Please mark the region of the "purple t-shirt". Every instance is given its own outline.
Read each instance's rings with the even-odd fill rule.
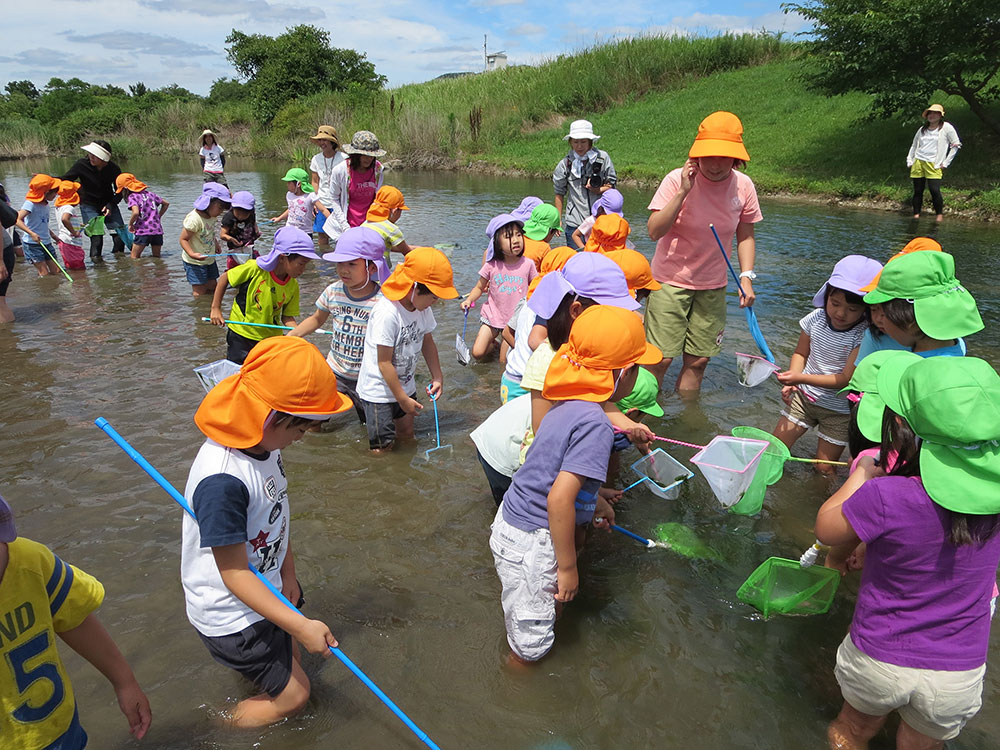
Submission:
[[[859,537],[868,545],[850,636],[858,649],[874,659],[903,667],[948,671],[961,671],[979,668],[986,660],[990,626],[990,604],[1000,557],[1000,533],[983,545],[955,547],[947,540],[950,528],[948,513],[930,499],[918,478],[888,476],[872,479],[855,492],[842,506],[843,513]]]
[[[482,309],[482,317],[494,328],[503,328],[511,319],[519,301],[525,298],[530,281],[538,274],[534,261],[522,255],[514,264],[508,264],[501,260],[488,260],[481,269],[478,275],[487,281],[488,299]]]
[[[147,190],[139,193],[132,193],[128,196],[127,203],[128,207],[139,206],[139,217],[135,226],[135,234],[140,236],[149,235],[159,235],[163,234],[158,208],[162,203],[162,199],[151,191]]]
[[[548,494],[560,470],[587,477],[576,500],[576,525],[586,524],[592,520],[596,506],[597,493],[607,474],[607,466],[614,438],[612,427],[599,404],[575,400],[555,404],[544,417],[523,465],[514,475],[513,482],[504,497],[502,518],[513,526],[527,532],[548,527]]]

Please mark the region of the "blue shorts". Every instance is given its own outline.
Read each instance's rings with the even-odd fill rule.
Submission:
[[[43,263],[51,259],[49,255],[41,245],[35,243],[28,239],[24,239],[22,243],[24,254],[27,260],[32,263]]]
[[[317,211],[314,222],[312,228],[312,232],[322,232],[327,217],[322,214],[323,213]]]
[[[210,281],[218,279],[219,275],[218,265],[214,261],[208,265],[199,265],[183,262],[188,283],[192,285],[202,285],[206,284]]]
[[[148,245],[157,246],[162,246],[163,242],[163,234],[157,234],[155,235],[134,235],[133,244],[135,245],[144,247]]]
[[[500,389],[501,404],[505,404],[510,400],[529,393],[526,389],[503,374],[501,378]]]

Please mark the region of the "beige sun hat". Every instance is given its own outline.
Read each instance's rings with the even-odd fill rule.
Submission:
[[[339,148],[340,140],[336,130],[333,126],[327,125],[320,125],[317,129],[317,133],[309,139],[315,141],[326,140],[331,142]]]
[[[945,114],[945,111],[942,105],[935,103],[930,105],[930,106],[922,112],[922,118],[926,118],[929,112],[936,112],[940,113],[943,118]]]

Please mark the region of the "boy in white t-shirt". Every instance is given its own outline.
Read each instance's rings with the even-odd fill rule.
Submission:
[[[353,406],[350,400],[338,392],[336,378],[316,347],[300,338],[278,336],[263,341],[252,349],[239,373],[223,380],[203,399],[194,420],[206,437],[189,473],[184,494],[198,521],[185,514],[183,524],[181,572],[187,615],[215,660],[252,680],[262,694],[240,701],[231,712],[231,724],[238,727],[264,726],[301,711],[308,699],[311,685],[299,662],[298,644],[327,658],[338,643],[324,622],[309,619],[287,607],[247,566],[252,566],[291,602],[301,608],[303,601],[290,546],[287,480],[279,451],[302,437],[311,426]]]
[[[439,298],[454,299],[459,296],[453,284],[453,272],[447,257],[434,247],[418,247],[411,250],[382,285],[382,295],[372,308],[366,332],[361,366],[358,378],[357,392],[364,408],[370,447],[376,454],[391,449],[397,437],[413,438],[413,416],[423,408],[416,398],[415,372],[418,353],[422,354],[430,372],[431,382],[426,391],[435,400],[442,392],[443,378],[436,345],[431,334],[437,324],[429,307]]]

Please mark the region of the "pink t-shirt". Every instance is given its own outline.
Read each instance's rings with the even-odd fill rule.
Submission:
[[[482,309],[482,317],[492,328],[503,328],[511,318],[519,301],[525,298],[529,283],[538,273],[534,263],[531,259],[521,256],[514,264],[508,264],[501,260],[489,260],[480,269],[479,276],[488,282],[488,299]]]
[[[367,172],[353,172],[349,170],[349,181],[348,190],[349,200],[347,214],[347,220],[350,227],[360,226],[366,219],[368,211],[374,199],[377,189],[377,181],[376,170],[374,165]]]
[[[692,189],[688,194],[672,227],[658,242],[651,266],[655,280],[678,287],[692,289],[715,289],[727,285],[727,268],[708,224],[714,224],[724,246],[730,247],[739,223],[755,223],[763,220],[752,179],[737,170],[733,170],[731,177],[719,182],[713,182],[699,173]],[[648,210],[661,210],[679,190],[681,181],[681,169],[674,169],[664,178],[648,206]]]

